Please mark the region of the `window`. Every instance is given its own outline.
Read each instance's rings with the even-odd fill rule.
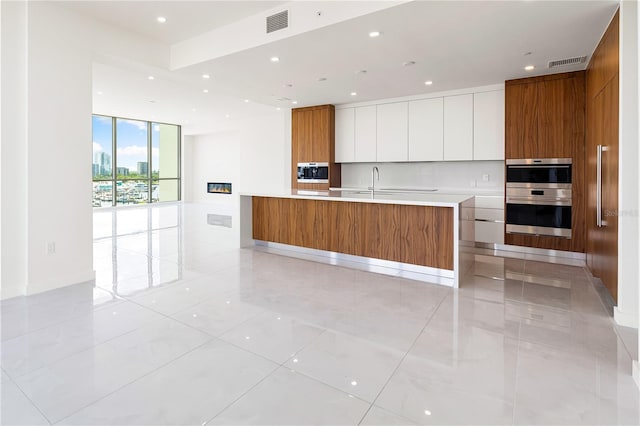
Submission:
[[[95,115],[93,117],[93,207],[100,207],[180,200],[180,126],[169,124]]]

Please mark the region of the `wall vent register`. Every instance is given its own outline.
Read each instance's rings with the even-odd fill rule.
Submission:
[[[572,216],[572,160],[568,158],[552,159],[512,159],[506,161],[506,233],[536,235],[566,238],[571,238]]]

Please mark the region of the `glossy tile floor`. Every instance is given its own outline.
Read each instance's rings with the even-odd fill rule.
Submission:
[[[191,204],[95,212],[95,254],[96,282],[2,302],[2,407],[1,424],[138,425],[289,425],[534,424],[639,424],[639,393],[630,375],[631,357],[637,333],[616,327],[587,272],[581,267],[545,263],[535,260],[477,255],[476,264],[459,290],[236,248],[237,229],[207,224],[208,213],[216,213],[213,206]]]

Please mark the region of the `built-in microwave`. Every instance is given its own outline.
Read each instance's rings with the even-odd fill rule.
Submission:
[[[327,162],[312,162],[308,163],[297,163],[297,181],[300,183],[329,183],[328,172],[329,166]]]
[[[554,158],[552,159],[511,159],[506,162],[506,233],[552,236],[566,238],[571,238],[572,232],[572,158]]]

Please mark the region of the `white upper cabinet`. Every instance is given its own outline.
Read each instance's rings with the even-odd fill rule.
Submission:
[[[408,161],[443,161],[443,97],[436,98],[414,101],[409,102],[408,111]]]
[[[408,160],[408,102],[401,102],[399,103],[383,104],[377,106],[377,156],[376,161],[381,162],[399,162]]]
[[[444,160],[451,161],[464,161],[473,159],[473,94],[444,97]]]
[[[474,94],[474,141],[473,160],[504,160],[504,144],[505,114],[505,93],[503,89],[497,91],[483,92]]]
[[[355,161],[355,108],[347,108],[343,109],[339,109],[335,111],[335,161],[338,163],[347,163]]]
[[[376,162],[376,156],[377,137],[376,114],[377,106],[373,106],[359,107],[355,108],[355,162]]]

